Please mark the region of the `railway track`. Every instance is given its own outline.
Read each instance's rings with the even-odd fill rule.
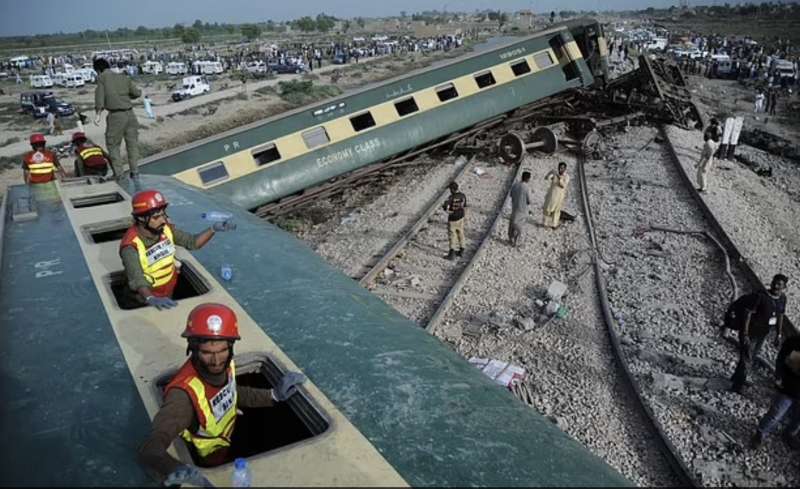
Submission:
[[[727,391],[737,355],[731,343],[720,337],[717,324],[736,289],[753,290],[763,286],[692,185],[663,129],[645,150],[622,153],[614,165],[592,165],[586,174],[579,172],[584,198],[586,224],[595,250],[615,265],[609,269],[594,258],[597,288],[616,356],[637,394],[638,401],[658,434],[658,443],[683,483],[697,486],[742,485],[798,485],[790,476],[792,455],[785,446],[776,446],[756,452],[749,451],[746,445],[760,416],[764,414],[771,399],[770,372],[755,368],[750,378],[753,383],[743,397]],[[656,131],[639,127],[636,131]],[[767,357],[775,354],[767,348]]]

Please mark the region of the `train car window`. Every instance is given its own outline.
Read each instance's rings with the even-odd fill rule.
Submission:
[[[478,87],[482,89],[483,88],[494,85],[496,82],[491,71],[487,71],[476,75],[475,74],[474,78]]]
[[[71,202],[74,208],[78,209],[79,208],[93,207],[103,205],[111,204],[124,201],[124,197],[118,192],[113,192],[111,193],[99,194],[76,198],[70,199]]]
[[[252,153],[253,158],[258,166],[261,166],[280,159],[281,157],[280,153],[274,143],[271,143],[252,150]]]
[[[538,53],[534,55],[534,60],[537,66],[541,69],[546,68],[555,64],[548,50],[544,52]]]
[[[364,113],[356,116],[349,119],[354,130],[357,132],[367,129],[376,125],[375,121],[373,117],[369,111]]]
[[[210,289],[205,281],[189,262],[182,261],[180,271],[172,298],[177,301],[206,294]],[[127,275],[125,270],[112,273],[106,277],[106,281],[110,287],[112,294],[116,300],[119,307],[124,310],[131,310],[145,307],[146,303],[142,301],[138,294],[132,291],[128,285]]]
[[[94,243],[101,243],[121,240],[121,239],[133,223],[132,218],[128,217],[122,219],[90,224],[82,227],[83,234],[87,242]]]
[[[406,99],[399,101],[394,104],[397,112],[400,117],[404,116],[418,111],[419,109],[413,97],[411,97]]]
[[[227,179],[229,175],[223,162],[220,161],[204,167],[197,170],[203,184],[203,185],[207,185]]]
[[[458,97],[458,93],[453,83],[450,83],[443,85],[436,88],[437,95],[440,101],[444,102],[445,101]]]
[[[318,146],[328,143],[330,140],[326,130],[323,126],[320,126],[309,130],[302,133],[302,137],[307,148],[312,149]]]
[[[531,68],[525,59],[511,65],[511,68],[515,76],[520,76],[525,74],[531,72]]]

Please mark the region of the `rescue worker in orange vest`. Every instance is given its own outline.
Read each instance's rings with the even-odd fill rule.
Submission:
[[[72,135],[72,141],[75,156],[74,173],[76,177],[87,175],[105,176],[110,166],[110,157],[101,147],[88,140],[84,132],[77,132]]]
[[[236,314],[230,307],[221,304],[207,303],[196,306],[190,313],[182,337],[187,338],[190,356],[165,388],[163,404],[153,420],[151,432],[138,451],[138,460],[152,477],[167,486],[188,483],[203,485],[204,479],[201,472],[195,466],[183,464],[166,452],[177,435],[184,439],[200,466],[211,467],[225,463],[238,456],[239,448],[233,440],[238,408],[251,408],[270,407],[291,397],[297,390],[297,386],[305,381],[305,376],[296,372],[287,372],[273,389],[237,386],[233,347],[235,341],[240,339]]]
[[[25,183],[30,184],[48,183],[56,179],[56,171],[61,179],[66,176],[64,171],[59,162],[55,153],[45,148],[46,142],[44,135],[40,133],[36,133],[30,136],[30,144],[33,150],[23,155],[23,174]]]
[[[127,230],[120,243],[119,251],[126,273],[128,286],[119,304],[124,308],[132,308],[148,305],[155,307],[160,310],[169,309],[177,305],[171,298],[177,283],[179,271],[175,259],[175,246],[180,246],[188,250],[200,249],[218,232],[234,230],[235,226],[232,221],[215,222],[213,226],[200,233],[193,235],[177,228],[170,224],[166,212],[168,202],[162,194],[155,190],[146,190],[136,193],[132,200],[132,213],[135,223]]]

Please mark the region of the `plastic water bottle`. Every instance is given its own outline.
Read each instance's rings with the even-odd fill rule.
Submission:
[[[232,268],[230,264],[225,263],[221,265],[220,274],[223,280],[227,281],[231,281],[233,273],[233,272]]]
[[[208,211],[210,212],[205,212],[201,214],[201,218],[209,221],[216,222],[223,222],[232,219],[233,215],[230,213],[218,211]]]
[[[236,458],[234,462],[234,470],[232,476],[232,487],[251,487],[252,479],[250,471],[248,467],[247,460],[243,458]]]

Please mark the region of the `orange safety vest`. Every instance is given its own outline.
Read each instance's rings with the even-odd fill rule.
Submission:
[[[56,167],[55,163],[57,159],[54,153],[45,149],[46,150],[31,151],[25,154],[23,161],[25,166],[29,173],[29,183],[46,183],[54,180]]]
[[[238,398],[236,388],[235,365],[232,359],[227,372],[228,381],[223,387],[216,387],[206,382],[200,377],[190,359],[188,359],[167,386],[164,392],[165,399],[171,388],[177,388],[186,392],[191,400],[198,420],[198,429],[195,434],[185,428],[180,436],[188,443],[193,445],[201,458],[205,458],[217,451],[231,446],[231,436],[233,432],[236,418],[236,409]]]
[[[126,246],[133,246],[137,250],[141,266],[146,279],[150,285],[153,295],[161,297],[171,297],[177,282],[178,274],[175,265],[175,247],[173,233],[168,223],[164,227],[158,242],[147,248],[139,235],[135,225],[129,228],[120,242],[120,253]]]
[[[80,157],[86,167],[97,169],[103,169],[107,168],[108,162],[101,148],[95,145],[87,145],[83,146],[79,146],[76,150],[77,155]]]

